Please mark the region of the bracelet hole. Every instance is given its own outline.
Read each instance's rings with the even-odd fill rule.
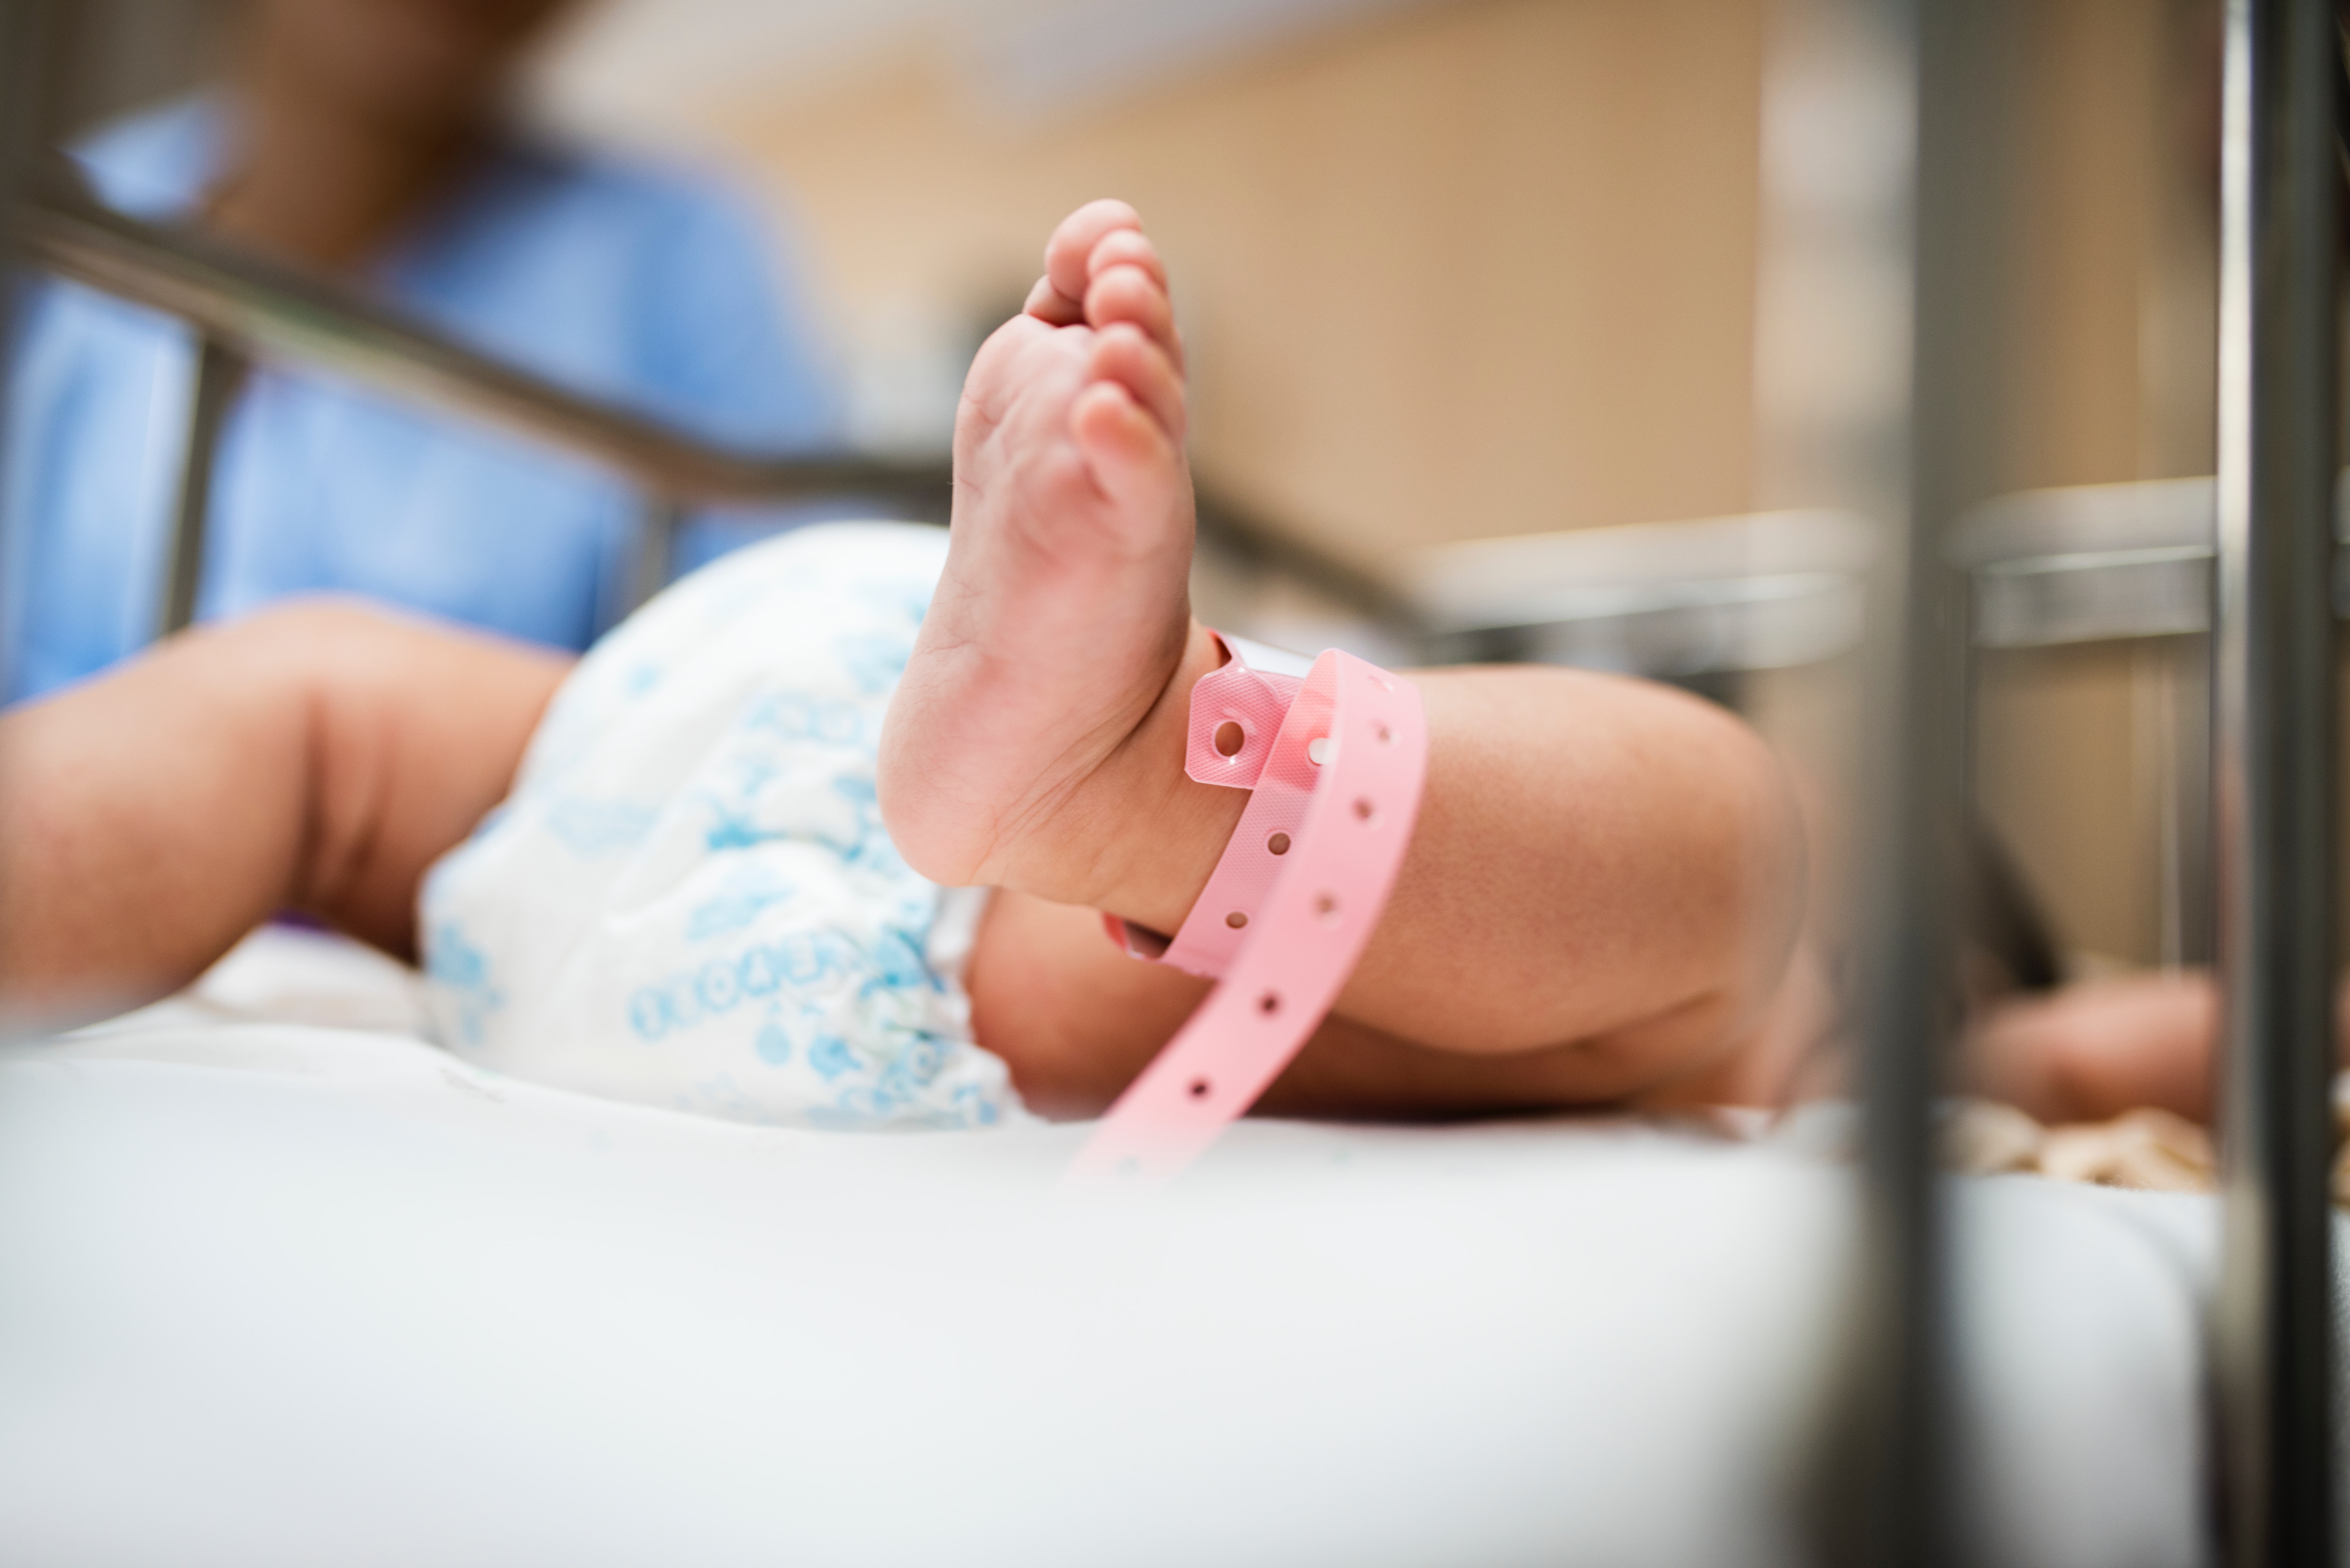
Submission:
[[[1329,759],[1332,748],[1331,737],[1326,735],[1314,737],[1307,744],[1306,754],[1310,763],[1318,767],[1326,764]]]
[[[1353,804],[1354,815],[1367,826],[1376,826],[1378,818],[1376,804],[1367,797],[1358,797]]]
[[[1278,856],[1285,855],[1291,846],[1290,836],[1284,832],[1274,832],[1267,840],[1267,849],[1272,855]]]
[[[1277,992],[1269,991],[1263,993],[1258,1000],[1257,1006],[1261,1013],[1269,1016],[1278,1012],[1282,1000]]]
[[[1374,723],[1374,731],[1377,740],[1383,743],[1390,743],[1394,738],[1390,726],[1381,722]]]
[[[1231,758],[1238,754],[1246,743],[1246,731],[1237,721],[1227,721],[1218,725],[1213,734],[1213,747],[1221,756]]]
[[[1317,895],[1314,902],[1314,909],[1319,919],[1326,926],[1336,926],[1339,919],[1339,904],[1336,896],[1326,891]]]
[[[1249,917],[1244,911],[1235,910],[1226,914],[1225,923],[1230,929],[1238,929],[1245,928],[1249,922]]]
[[[1192,1080],[1189,1086],[1189,1093],[1193,1099],[1202,1099],[1208,1096],[1211,1091],[1211,1085],[1209,1079],[1203,1077]]]

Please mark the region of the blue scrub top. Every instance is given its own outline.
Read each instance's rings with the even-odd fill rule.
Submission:
[[[820,450],[836,435],[836,400],[795,298],[746,205],[710,184],[672,171],[518,140],[503,147],[364,281],[384,299],[484,351],[721,443],[765,450]],[[216,462],[201,618],[224,618],[300,591],[354,591],[543,644],[581,649],[623,609],[642,504],[632,491],[585,463],[323,377],[257,366],[227,420]],[[171,319],[75,286],[47,278],[24,286],[0,462],[7,532],[0,572],[0,636],[10,698],[45,692],[100,670],[150,641],[159,607],[195,353],[192,336]],[[138,119],[95,139],[77,153],[100,198],[134,216],[170,222],[192,213],[222,163],[230,124],[221,103],[201,99]],[[688,564],[780,525],[785,514],[734,514],[691,523],[680,548]]]

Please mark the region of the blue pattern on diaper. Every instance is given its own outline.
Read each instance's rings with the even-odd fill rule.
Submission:
[[[908,584],[901,580],[865,580],[856,584],[853,592],[863,604],[883,618],[903,621],[912,628],[918,628],[926,616],[930,599],[928,589],[910,591]]]
[[[808,1064],[827,1080],[835,1079],[854,1067],[855,1060],[845,1042],[836,1036],[824,1035],[816,1039],[807,1054]]]
[[[625,802],[599,801],[578,798],[561,798],[546,806],[545,826],[550,835],[583,857],[601,857],[629,848],[642,841],[657,815],[650,808]]]
[[[794,889],[775,872],[764,867],[745,867],[728,879],[718,895],[693,909],[687,920],[688,940],[702,940],[740,929],[751,924],[762,910],[789,898]]]
[[[713,797],[705,797],[703,803],[710,808],[711,821],[703,835],[704,846],[712,853],[753,847],[781,836],[763,830],[743,811]]]
[[[902,674],[911,654],[911,637],[882,633],[847,635],[835,643],[836,653],[845,670],[865,692],[877,695],[891,689]]]
[[[504,1004],[504,998],[492,981],[489,960],[453,920],[427,926],[424,946],[424,971],[431,982],[444,991],[453,1000],[460,1023],[458,1033],[463,1044],[479,1044],[485,1019]]]
[[[693,969],[677,971],[632,992],[627,1004],[629,1025],[638,1036],[649,1042],[727,1014],[744,997],[765,997],[785,987],[806,990],[860,966],[853,944],[837,931],[823,930],[797,934],[732,957],[712,958]]]
[[[922,987],[937,988],[941,982],[925,960],[917,940],[902,931],[886,931],[883,940],[865,955],[868,973],[862,983],[867,995],[880,991]]]
[[[841,745],[854,745],[863,738],[866,719],[863,709],[853,703],[820,701],[799,692],[773,693],[754,703],[743,721],[743,729],[754,732],[768,732],[789,741],[819,740]],[[899,654],[899,666],[901,670],[906,654]]]

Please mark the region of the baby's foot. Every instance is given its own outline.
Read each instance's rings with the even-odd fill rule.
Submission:
[[[958,414],[951,553],[881,737],[879,803],[893,840],[912,867],[941,884],[1016,886],[1069,901],[1097,902],[1097,877],[1081,864],[1126,823],[1106,779],[1134,769],[1111,766],[1162,698],[1193,641],[1188,596],[1194,508],[1183,449],[1186,420],[1181,356],[1161,264],[1130,207],[1105,200],[1082,208],[1059,225],[1047,248],[1047,269],[1023,313],[991,336],[972,365]]]

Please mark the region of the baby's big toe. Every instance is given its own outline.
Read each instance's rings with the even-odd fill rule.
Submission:
[[[1085,204],[1062,221],[1046,244],[1046,272],[1038,292],[1050,291],[1043,310],[1032,296],[1029,311],[1056,325],[1067,325],[1077,317],[1093,274],[1091,259],[1107,236],[1121,232],[1139,233],[1140,217],[1128,202],[1106,198]]]

